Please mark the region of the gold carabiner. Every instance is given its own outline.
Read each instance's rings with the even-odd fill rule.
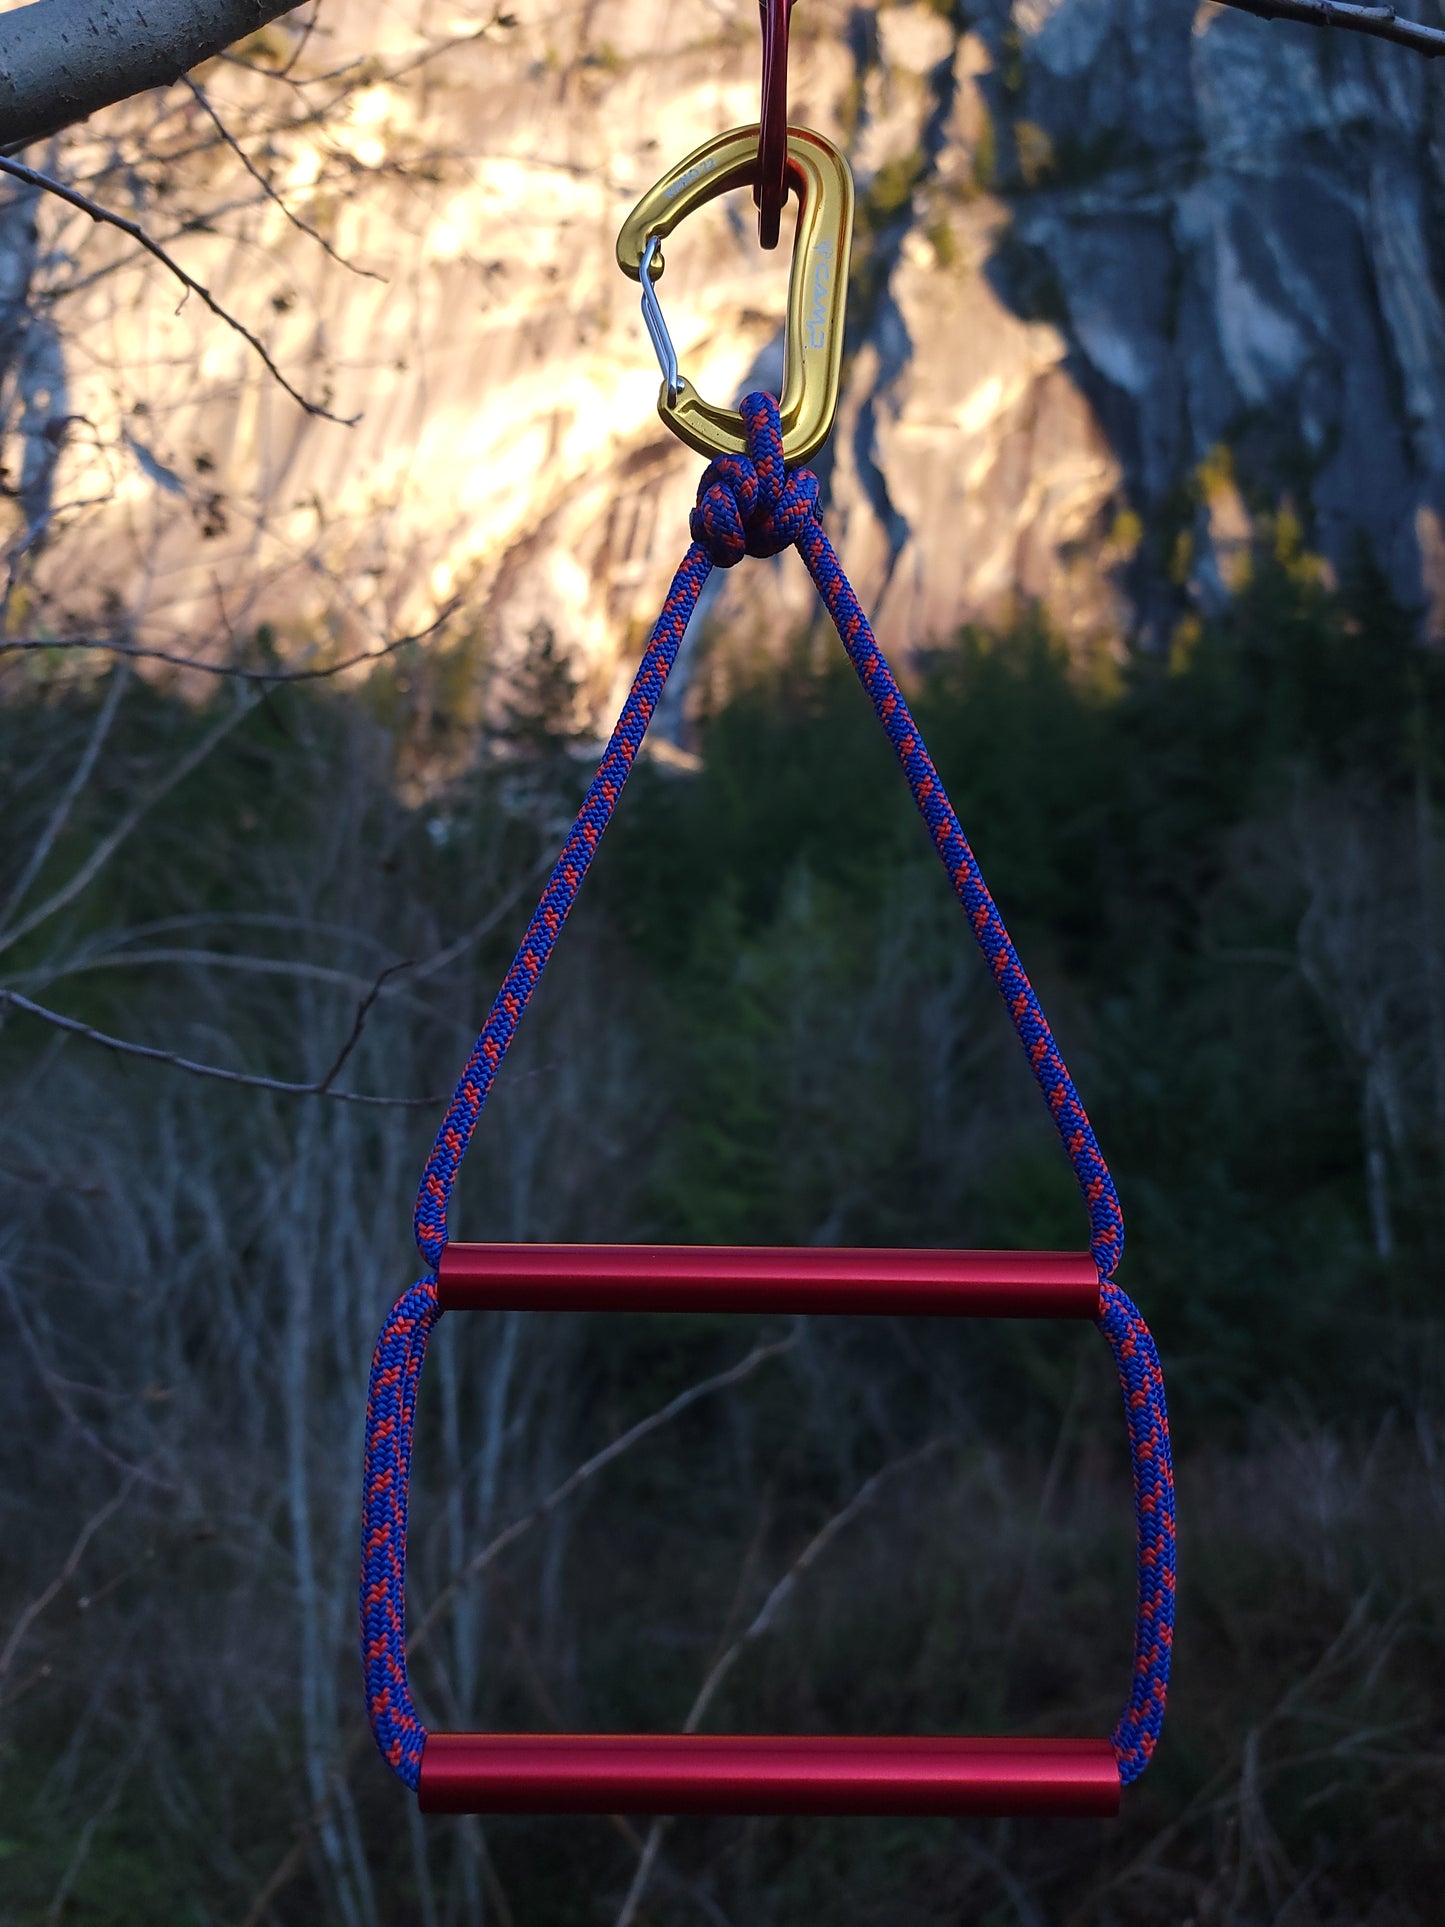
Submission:
[[[801,202],[790,277],[785,344],[785,376],[780,408],[785,460],[790,466],[807,461],[827,440],[837,409],[854,207],[853,182],[847,159],[828,139],[810,129],[788,129],[786,177]],[[617,240],[617,260],[623,272],[644,285],[644,311],[665,372],[657,408],[662,421],[686,443],[705,456],[745,452],[747,442],[739,413],[707,403],[679,372],[651,285],[664,269],[659,244],[689,213],[728,190],[753,183],[758,167],[760,128],[753,125],[719,134],[693,151],[642,197],[625,222]]]

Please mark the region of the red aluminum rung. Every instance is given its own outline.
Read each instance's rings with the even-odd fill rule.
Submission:
[[[899,1738],[677,1735],[498,1735],[441,1733],[427,1737],[417,1795],[422,1811],[465,1813],[749,1814],[1113,1817],[1119,1809],[1121,1787],[1115,1754],[1108,1740],[1021,1738]]]
[[[1095,1318],[1099,1311],[1098,1267],[1088,1254],[812,1247],[745,1247],[489,1244],[447,1243],[438,1270],[438,1299],[442,1310],[491,1309],[892,1314],[990,1317]]]

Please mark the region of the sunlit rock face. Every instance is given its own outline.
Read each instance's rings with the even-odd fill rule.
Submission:
[[[22,634],[102,623],[172,647],[215,646],[268,620],[290,649],[324,631],[332,650],[373,649],[460,596],[468,669],[448,699],[479,723],[539,624],[550,625],[577,663],[591,720],[614,704],[683,547],[700,462],[656,420],[657,367],[612,247],[623,214],[660,172],[707,135],[756,116],[759,39],[755,0],[560,0],[478,33],[487,16],[412,0],[330,0],[309,39],[296,21],[200,75],[209,101],[285,204],[267,198],[185,88],[125,106],[68,136],[53,163],[144,224],[260,339],[296,389],[354,424],[307,415],[268,376],[250,347],[118,237],[53,204],[10,204],[0,224],[0,351],[11,359],[6,461],[27,483],[5,506],[18,566],[8,623]],[[830,529],[885,642],[905,653],[1036,600],[1076,643],[1138,631],[1161,642],[1190,608],[1220,605],[1243,579],[1257,517],[1288,505],[1312,547],[1339,566],[1363,535],[1401,596],[1438,616],[1444,600],[1445,330],[1438,293],[1439,80],[1406,51],[1165,0],[1016,0],[1016,4],[859,6],[803,0],[793,15],[792,118],[827,132],[852,156],[861,202],[846,378],[837,431],[818,466]],[[662,294],[686,374],[714,400],[780,381],[787,249],[761,253],[743,194],[704,211],[669,244]],[[728,575],[706,608],[723,660],[776,649],[810,617],[810,590],[794,557]],[[29,291],[29,321],[11,327],[17,285]]]

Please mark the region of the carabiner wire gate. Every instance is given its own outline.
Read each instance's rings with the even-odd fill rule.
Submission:
[[[674,406],[680,397],[682,381],[675,347],[672,341],[654,284],[655,275],[661,272],[661,236],[655,234],[647,241],[642,260],[642,310],[644,321],[662,371],[666,401]]]
[[[787,130],[786,181],[801,203],[788,294],[783,392],[780,403],[784,456],[790,466],[805,462],[825,443],[837,411],[854,209],[853,182],[847,159],[828,139],[810,129]],[[621,271],[642,283],[642,312],[664,377],[657,408],[662,421],[688,445],[706,456],[746,452],[746,437],[740,413],[708,403],[682,374],[654,285],[664,270],[660,244],[688,214],[731,189],[757,183],[761,161],[761,127],[751,126],[719,134],[691,152],[642,197],[622,227],[615,250]]]

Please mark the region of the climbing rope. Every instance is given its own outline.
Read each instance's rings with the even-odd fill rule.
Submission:
[[[1136,1779],[1151,1758],[1163,1721],[1172,1641],[1175,1561],[1173,1480],[1162,1374],[1152,1338],[1139,1312],[1112,1278],[1123,1248],[1122,1214],[1109,1170],[1038,1001],[893,675],[817,516],[817,479],[805,469],[785,469],[778,405],[769,395],[752,394],[741,404],[748,453],[715,457],[703,475],[691,521],[692,541],[673,582],[608,745],[536,911],[464,1069],[424,1170],[415,1212],[416,1240],[429,1272],[400,1298],[381,1330],[372,1369],[366,1428],[361,1625],[368,1708],[378,1747],[399,1777],[416,1788],[427,1736],[410,1694],[405,1643],[405,1559],[408,1488],[417,1385],[431,1330],[439,1316],[437,1280],[455,1178],[498,1070],[574,902],[636,757],[711,569],[797,547],[890,741],[1048,1105],[1085,1202],[1100,1281],[1098,1324],[1110,1344],[1124,1397],[1136,1507],[1137,1601],[1133,1677],[1129,1699],[1111,1737],[1122,1783]]]

